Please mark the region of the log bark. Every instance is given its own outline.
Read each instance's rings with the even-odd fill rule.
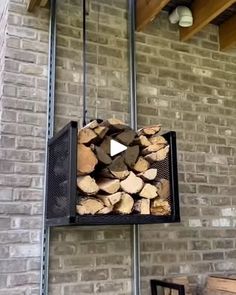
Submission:
[[[158,161],[160,161],[164,160],[167,156],[167,155],[169,152],[169,145],[156,152],[146,155],[144,158],[151,163]]]
[[[155,199],[151,201],[151,214],[156,215],[161,215],[159,216],[166,215],[170,215],[171,213],[171,209],[169,204],[168,201],[159,198],[155,198]]]
[[[153,137],[149,138],[149,142],[150,141],[152,145],[156,145],[157,143],[157,145],[161,144],[166,145],[168,144],[166,140],[163,136],[157,135],[159,136],[151,136]]]
[[[121,199],[115,206],[115,212],[122,214],[129,214],[131,213],[133,208],[134,202],[133,198],[128,194],[126,193],[122,193]]]
[[[120,186],[121,184],[121,189],[125,192],[129,194],[135,194],[141,191],[141,190],[143,186],[143,180],[135,175],[132,171],[129,175],[125,180],[121,181]]]
[[[100,146],[101,150],[102,148],[105,153],[110,154],[110,142],[112,138],[109,136],[105,136],[104,140],[103,141]]]
[[[125,166],[124,160],[122,156],[117,156],[108,167],[110,171],[115,177],[119,179],[123,179],[127,177],[129,174],[129,172],[126,165]]]
[[[79,202],[79,203],[76,207],[76,211],[81,215],[87,214],[91,214],[93,215],[97,213],[99,211],[104,208],[104,207],[103,203],[99,200],[94,198],[88,197],[90,198],[82,198]]]
[[[140,137],[134,139],[134,141],[135,143],[140,145],[142,147],[147,147],[151,144],[149,140],[148,140],[146,136],[142,135],[138,136]]]
[[[117,192],[117,193],[110,195],[98,195],[98,197],[104,204],[104,205],[108,207],[113,206],[118,203],[121,199],[122,194],[121,192]]]
[[[145,184],[143,188],[139,194],[141,198],[142,197],[148,199],[155,199],[153,198],[157,197],[157,188],[155,186],[148,183],[146,184]]]
[[[98,127],[99,124],[98,124],[97,120],[94,120],[92,121],[85,126],[84,128],[96,129],[94,128]]]
[[[135,164],[133,168],[136,172],[144,172],[149,169],[150,165],[150,163],[142,157],[139,157],[137,162]]]
[[[138,135],[145,135],[149,136],[153,135],[157,133],[161,130],[161,125],[153,125],[151,126],[145,127],[139,130],[138,131]]]
[[[81,129],[78,133],[78,143],[83,144],[88,144],[94,140],[96,137],[97,139],[97,134],[92,130],[89,128],[85,128]]]
[[[134,211],[140,214],[150,214],[150,200],[148,199],[141,198],[143,199],[137,200],[134,204]]]
[[[110,156],[100,147],[96,146],[94,146],[95,151],[97,158],[99,161],[100,162],[106,165],[107,165],[111,164],[112,160]]]
[[[99,126],[95,128],[94,131],[99,137],[101,139],[103,139],[109,129],[107,127],[103,126]]]
[[[81,176],[77,178],[77,185],[80,191],[87,195],[95,195],[99,191],[99,187],[98,186],[93,178],[87,175],[88,176]]]
[[[147,155],[151,153],[156,152],[164,148],[166,146],[163,144],[154,144],[150,145],[144,149],[142,150],[142,154],[145,155]]]
[[[124,154],[124,158],[125,162],[128,166],[130,168],[132,168],[135,164],[137,160],[139,153],[139,146],[137,145],[129,147],[128,147]]]
[[[121,143],[127,146],[131,144],[133,141],[135,137],[136,133],[132,130],[126,130],[124,131],[118,135],[117,135],[115,139]]]
[[[144,172],[137,175],[146,181],[152,181],[156,178],[157,174],[157,169],[153,168],[151,168]]]
[[[98,211],[97,214],[105,215],[111,213],[113,211],[113,207],[111,206],[109,207],[105,207]]]
[[[157,184],[156,186],[158,195],[163,199],[167,199],[170,195],[170,182],[166,179],[161,179]]]
[[[128,126],[124,124],[121,120],[115,118],[111,118],[107,120],[106,120],[99,125],[107,127],[111,130],[123,130],[128,128]]]
[[[96,164],[97,166],[98,161],[95,155],[91,149],[91,148],[84,146],[86,145],[80,144],[79,144],[77,148],[77,166],[78,174],[81,175],[92,173],[94,171]]]
[[[117,192],[119,190],[120,186],[120,181],[117,179],[108,179],[104,178],[97,181],[97,185],[98,185],[100,190],[109,194],[113,194]]]

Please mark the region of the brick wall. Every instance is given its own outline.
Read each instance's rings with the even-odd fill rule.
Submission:
[[[234,126],[236,122],[235,80],[236,76],[236,56],[218,52],[218,32],[217,27],[210,25],[196,36],[191,42],[181,44],[178,40],[178,32],[176,27],[169,24],[167,20],[167,16],[164,12],[159,19],[147,28],[144,32],[137,35],[138,70],[138,117],[140,124],[150,124],[161,121],[165,130],[177,130],[181,211],[182,221],[180,225],[160,226],[155,225],[142,227],[142,241],[144,290],[149,278],[157,275],[171,276],[177,274],[190,275],[193,283],[201,285],[208,273],[234,272],[236,267],[235,244],[235,224],[236,184],[235,180],[236,164],[236,135]]]
[[[201,287],[207,274],[212,273],[234,272],[236,265],[235,213],[236,163],[235,155],[236,137],[235,128],[236,56],[218,52],[218,40],[217,27],[210,25],[188,43],[179,43],[177,27],[168,24],[167,15],[163,14],[143,32],[137,34],[138,106],[138,117],[139,125],[161,122],[164,130],[176,129],[178,140],[179,173],[182,223],[174,225],[153,225],[141,226],[141,253],[142,295],[149,294],[149,278],[179,275],[189,275],[195,292],[197,285]],[[44,152],[45,127],[48,11],[44,9],[36,10],[34,14],[26,14],[26,1],[11,0],[9,4],[4,73],[3,80],[1,142],[0,152],[3,159],[1,163],[0,248],[0,266],[2,274],[0,281],[0,294],[25,294],[39,294],[39,264]],[[50,252],[50,294],[131,294],[131,231],[129,226],[95,228],[52,229]],[[128,79],[126,1],[91,1],[88,19],[88,116],[106,118],[114,115],[128,122]],[[81,120],[82,100],[82,33],[81,0],[58,1],[58,30],[56,104],[56,130],[72,119]]]
[[[26,9],[26,1],[8,1],[7,10],[4,15],[6,20],[4,60],[2,80],[1,111],[0,181],[0,294],[39,294],[40,262],[40,236],[42,221],[42,196],[44,165],[46,93],[47,71],[47,48],[48,10],[35,11],[35,15],[27,14]]]

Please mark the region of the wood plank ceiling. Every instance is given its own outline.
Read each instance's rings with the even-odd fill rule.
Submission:
[[[180,41],[186,41],[191,38],[208,24],[213,23],[219,26],[219,31],[220,49],[223,51],[236,46],[236,0],[136,0],[137,3],[136,8],[136,29],[139,31],[143,30],[148,23],[155,19],[161,11],[163,9],[171,13],[177,6],[182,5],[188,6],[192,10],[193,16],[193,25],[188,28],[180,28]]]
[[[193,14],[193,25],[188,28],[180,28],[180,41],[187,41],[208,24],[211,23],[215,24],[219,26],[219,31],[220,49],[224,51],[232,48],[236,48],[236,0],[136,0],[136,27],[137,31],[142,31],[149,23],[155,19],[162,10],[167,10],[170,14],[178,5],[184,5],[190,8]],[[28,11],[32,11],[36,6],[40,6],[44,7],[48,5],[48,0],[28,0]]]

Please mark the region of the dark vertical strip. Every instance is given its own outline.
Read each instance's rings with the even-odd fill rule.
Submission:
[[[40,295],[48,295],[48,274],[49,252],[49,246],[50,228],[46,225],[47,211],[47,175],[48,153],[48,141],[53,135],[54,131],[55,99],[55,92],[56,70],[56,0],[50,0],[50,13],[49,36],[48,61],[48,84],[47,107],[47,116],[46,137],[45,160],[45,171],[44,175],[45,179],[43,205],[43,223],[41,243],[41,274]]]
[[[135,39],[135,11],[136,9],[135,4],[135,0],[128,0],[128,30],[129,38],[128,42],[129,50],[129,76],[130,84],[129,82],[130,88],[130,125],[132,129],[137,130],[137,107],[136,84],[136,62]],[[140,225],[136,224],[132,226],[132,245],[133,267],[133,295],[140,295],[140,235],[139,226]]]
[[[87,67],[86,60],[87,56],[86,55],[87,51],[86,36],[86,0],[83,0],[83,126],[85,126],[87,122],[86,123],[87,111],[87,104],[86,100],[87,94]]]

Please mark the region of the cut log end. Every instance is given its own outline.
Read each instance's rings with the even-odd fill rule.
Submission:
[[[94,179],[91,177],[87,175],[88,176],[81,176],[77,178],[77,185],[80,191],[85,194],[88,195],[96,195],[98,193],[99,189],[99,188]]]
[[[136,212],[140,214],[150,214],[150,200],[148,199],[139,199],[141,200],[137,200],[134,205],[134,212]]]
[[[130,194],[135,194],[139,192],[142,189],[143,185],[143,180],[135,175],[133,172],[130,172],[129,176],[126,179],[122,181],[121,182],[120,184],[123,191]]]
[[[134,202],[133,198],[128,194],[126,193],[122,193],[121,200],[115,206],[115,212],[122,214],[129,214],[131,213],[133,208]]]
[[[109,194],[113,194],[117,192],[119,190],[120,186],[120,181],[117,179],[108,179],[104,178],[97,181],[97,183],[98,185],[100,190]]]
[[[78,134],[78,143],[83,144],[87,144],[94,140],[96,137],[97,139],[97,134],[92,130],[89,128],[84,128],[80,130]]]
[[[155,198],[151,203],[151,214],[155,215],[159,215],[161,216],[166,215],[170,215],[171,213],[171,208],[169,202],[166,200],[161,199],[159,198]]]
[[[103,202],[105,206],[109,207],[113,206],[118,203],[121,199],[122,194],[121,192],[117,192],[117,193],[110,195],[98,195],[98,198]]]
[[[157,188],[155,186],[148,183],[146,184],[145,184],[143,188],[139,194],[141,198],[142,197],[148,199],[155,199],[153,198],[157,197]]]
[[[143,157],[139,157],[137,162],[135,164],[133,168],[136,172],[144,172],[149,169],[150,165],[150,163],[145,159]]]
[[[108,167],[110,171],[115,177],[119,179],[123,179],[127,177],[129,174],[128,168],[127,167],[124,162],[124,160],[122,156],[119,156],[115,158],[109,167]]]
[[[151,181],[155,180],[155,179],[157,176],[157,169],[153,168],[152,168],[150,169],[149,169],[146,171],[139,174],[137,175],[139,176],[146,181]]]
[[[81,144],[79,144],[77,148],[77,166],[78,174],[81,175],[92,173],[94,171],[96,164],[97,166],[98,161],[95,155],[91,149],[90,147],[86,147],[85,145]]]
[[[82,215],[86,214],[90,214],[94,215],[95,214],[104,208],[104,207],[103,203],[99,200],[94,198],[89,197],[87,198],[83,198],[78,202],[80,203],[76,206],[76,210],[78,214]]]

